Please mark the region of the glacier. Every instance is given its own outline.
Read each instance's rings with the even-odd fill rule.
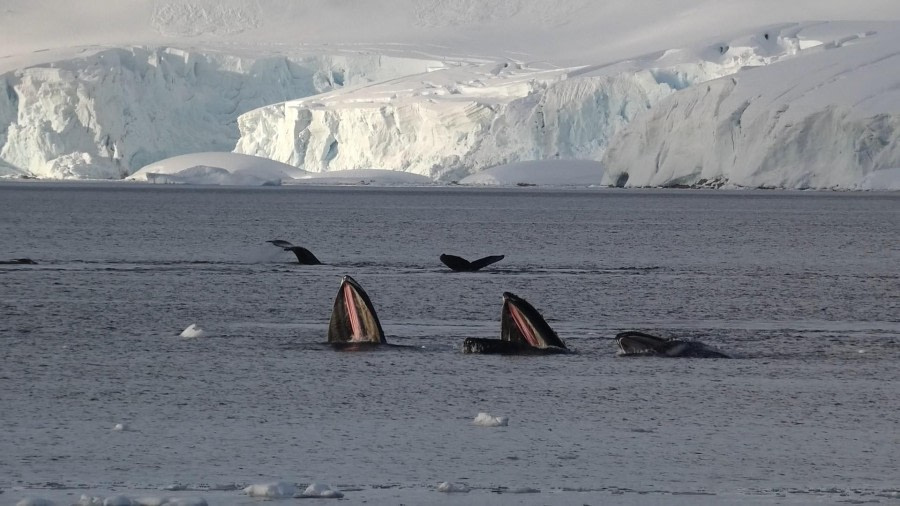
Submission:
[[[245,55],[237,56],[218,52],[182,50],[170,47],[132,47],[90,50],[87,55],[0,74],[0,154],[0,175],[24,175],[52,179],[122,179],[146,165],[172,156],[200,152],[231,151],[238,138],[237,117],[246,111],[288,98],[310,95],[338,87],[425,70],[437,62],[378,55],[317,55],[301,57]]]
[[[0,26],[0,178],[81,179],[130,179],[144,167],[177,155],[230,152],[266,158],[317,174],[354,170],[395,170],[445,183],[463,181],[492,167],[504,167],[507,174],[522,162],[543,161],[547,171],[567,170],[558,161],[596,162],[598,169],[584,180],[614,186],[692,186],[778,188],[890,189],[900,185],[897,179],[897,79],[890,70],[900,28],[900,20],[900,4],[877,0],[860,7],[839,1],[756,2],[692,0],[675,5],[613,0],[599,4],[583,1],[551,5],[536,0],[448,1],[374,0],[362,9],[347,3],[312,0],[301,5],[285,0],[135,0],[127,5],[74,6],[55,0],[39,5],[17,0],[7,4]],[[189,180],[230,178],[212,161],[199,161]],[[796,22],[797,16],[836,20]],[[577,174],[543,179],[578,180]],[[58,12],[53,19],[42,14],[44,8]]]

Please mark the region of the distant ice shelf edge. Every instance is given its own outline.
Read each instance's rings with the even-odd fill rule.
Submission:
[[[97,50],[89,55],[0,75],[0,177],[28,176],[43,179],[120,179],[151,163],[182,153],[227,151],[264,157],[312,172],[380,168],[422,175],[437,181],[455,181],[492,167],[532,160],[595,160],[604,167],[601,186],[724,186],[766,188],[900,189],[900,82],[892,47],[900,47],[900,27],[816,44],[799,37],[804,25],[791,24],[739,37],[716,46],[692,49],[688,58],[676,51],[613,65],[556,69],[501,62],[400,58],[369,54],[291,58],[280,56],[249,58],[195,50],[136,47]],[[848,89],[846,75],[863,84]]]

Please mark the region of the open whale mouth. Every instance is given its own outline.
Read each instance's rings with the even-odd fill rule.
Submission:
[[[535,330],[521,310],[511,303],[508,310],[511,317],[520,334],[529,345],[537,348],[546,347],[546,343],[541,339],[538,336]]]
[[[640,332],[624,332],[617,334],[615,339],[619,350],[618,355],[642,355],[658,353],[665,343],[665,340],[651,335]]]
[[[526,301],[511,293],[505,291],[503,295],[504,303],[501,316],[502,322],[501,339],[528,345],[534,348],[544,349],[551,347],[566,348],[565,344],[550,327],[537,310]]]
[[[344,276],[338,293],[335,299],[329,327],[328,342],[333,343],[386,343],[381,325],[374,308],[367,294],[357,282],[349,276]]]

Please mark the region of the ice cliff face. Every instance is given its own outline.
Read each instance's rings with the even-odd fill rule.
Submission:
[[[514,63],[464,64],[351,90],[342,90],[261,108],[239,117],[241,137],[234,151],[269,158],[316,172],[376,167],[411,172],[442,180],[456,180],[489,167],[513,162],[546,159],[601,159],[611,140],[639,113],[649,109],[674,91],[796,54],[801,45],[797,25],[785,25],[691,51],[674,50],[615,65],[561,69],[536,68]]]
[[[202,151],[231,151],[238,137],[236,118],[244,112],[271,103],[364,82],[424,71],[435,62],[365,55],[352,56],[274,57],[242,57],[165,48],[135,48],[100,50],[85,57],[25,69],[0,75],[0,163],[0,174],[20,173],[42,178],[121,178],[149,163],[178,154]]]
[[[484,168],[513,161],[549,158],[597,158],[602,154],[611,135],[635,115],[672,91],[668,85],[660,85],[648,71],[625,75],[573,78],[573,71],[535,72],[493,64],[465,70],[463,81],[457,69],[441,70],[392,83],[389,89],[368,88],[345,93],[337,93],[266,107],[240,116],[241,137],[234,151],[271,158],[315,172],[369,168],[387,168],[425,175],[437,179],[457,179]]]
[[[675,93],[634,119],[612,143],[603,161],[607,168],[605,183],[621,186],[665,186],[707,184],[749,187],[795,188],[859,188],[877,172],[900,167],[900,57],[900,33],[875,34],[864,33],[819,46],[801,58],[743,72]]]

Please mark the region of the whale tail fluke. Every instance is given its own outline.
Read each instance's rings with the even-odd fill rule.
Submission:
[[[274,240],[268,240],[267,242],[286,251],[290,251],[294,253],[299,263],[303,265],[320,265],[323,263],[310,251],[303,247],[294,245],[288,241],[278,239]]]
[[[454,271],[461,272],[472,272],[477,271],[487,266],[500,261],[506,256],[502,255],[496,255],[484,257],[471,262],[459,256],[446,254],[442,254],[440,257],[441,262]]]

